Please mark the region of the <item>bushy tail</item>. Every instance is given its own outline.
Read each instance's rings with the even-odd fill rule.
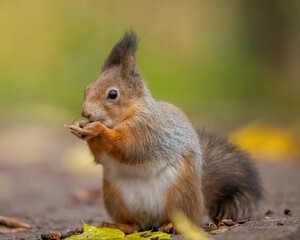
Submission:
[[[243,219],[249,217],[262,197],[262,189],[260,180],[257,172],[247,153],[246,153],[233,144],[229,143],[226,138],[223,138],[215,134],[204,131],[200,131],[199,135],[204,161],[202,180],[203,184],[203,190],[206,208],[209,216],[214,220],[220,220],[225,218],[229,218],[234,220]]]

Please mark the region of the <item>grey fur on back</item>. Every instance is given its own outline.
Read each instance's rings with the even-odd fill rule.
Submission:
[[[158,104],[161,111],[161,115],[165,120],[168,130],[167,135],[168,133],[170,138],[168,142],[171,145],[167,148],[173,151],[169,153],[170,155],[174,154],[174,150],[176,149],[180,150],[181,156],[192,153],[196,158],[199,162],[200,165],[202,165],[201,151],[199,147],[199,142],[197,134],[193,128],[185,114],[181,110],[175,106],[167,102],[157,101],[157,105]]]

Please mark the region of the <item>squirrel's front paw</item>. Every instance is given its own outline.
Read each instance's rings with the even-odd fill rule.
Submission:
[[[81,122],[80,122],[73,125],[67,126],[66,127],[70,129],[72,134],[73,134],[79,138],[85,140],[89,140],[96,137],[100,136],[102,131],[102,124],[99,122],[83,122],[83,126]]]

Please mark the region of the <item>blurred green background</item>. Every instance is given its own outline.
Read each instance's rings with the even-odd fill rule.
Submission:
[[[56,200],[59,191],[52,190],[89,182],[93,185],[101,178],[101,169],[94,166],[92,157],[85,142],[74,137],[63,125],[72,123],[80,118],[83,91],[86,85],[97,79],[103,62],[116,42],[122,37],[126,29],[135,29],[140,40],[137,56],[137,65],[155,98],[171,102],[182,108],[195,126],[228,134],[230,139],[249,151],[256,160],[300,160],[300,0],[143,0],[0,0],[0,190],[0,213],[12,215],[16,212],[18,217],[31,220],[30,216],[42,216],[42,222],[35,218],[34,223],[47,223],[43,218],[58,219],[57,203],[65,207],[67,202]],[[59,193],[67,196],[72,189],[68,187]],[[293,193],[282,198],[293,199]],[[59,221],[59,226],[66,226],[65,222]],[[46,211],[35,215],[41,208]],[[282,177],[289,176],[285,170]],[[59,180],[65,184],[57,186]],[[56,179],[53,183],[47,179]],[[49,211],[55,214],[48,216]],[[71,215],[66,217],[77,219]],[[96,181],[89,179],[94,176]]]
[[[201,1],[195,0],[179,1],[175,0],[161,1],[69,0],[64,1],[56,0],[0,0],[0,77],[1,81],[0,94],[1,121],[9,122],[30,119],[43,122],[49,120],[70,123],[80,116],[80,111],[84,86],[98,77],[102,63],[115,43],[123,34],[126,29],[134,29],[138,34],[140,42],[137,58],[138,67],[155,97],[172,102],[181,107],[193,120],[196,125],[216,126],[230,129],[248,122],[260,120],[282,124],[298,124],[300,117],[300,82],[299,78],[300,74],[300,2],[296,0],[234,1]]]

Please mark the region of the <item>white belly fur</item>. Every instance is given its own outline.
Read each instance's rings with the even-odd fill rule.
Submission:
[[[155,225],[158,227],[161,222],[166,202],[167,191],[176,183],[180,170],[180,166],[168,165],[162,160],[153,161],[160,164],[147,164],[132,166],[121,164],[114,160],[107,157],[101,159],[104,167],[104,175],[117,186],[121,193],[125,204],[130,213],[134,215],[140,216],[144,214],[149,217],[142,219],[140,223],[143,228]]]

